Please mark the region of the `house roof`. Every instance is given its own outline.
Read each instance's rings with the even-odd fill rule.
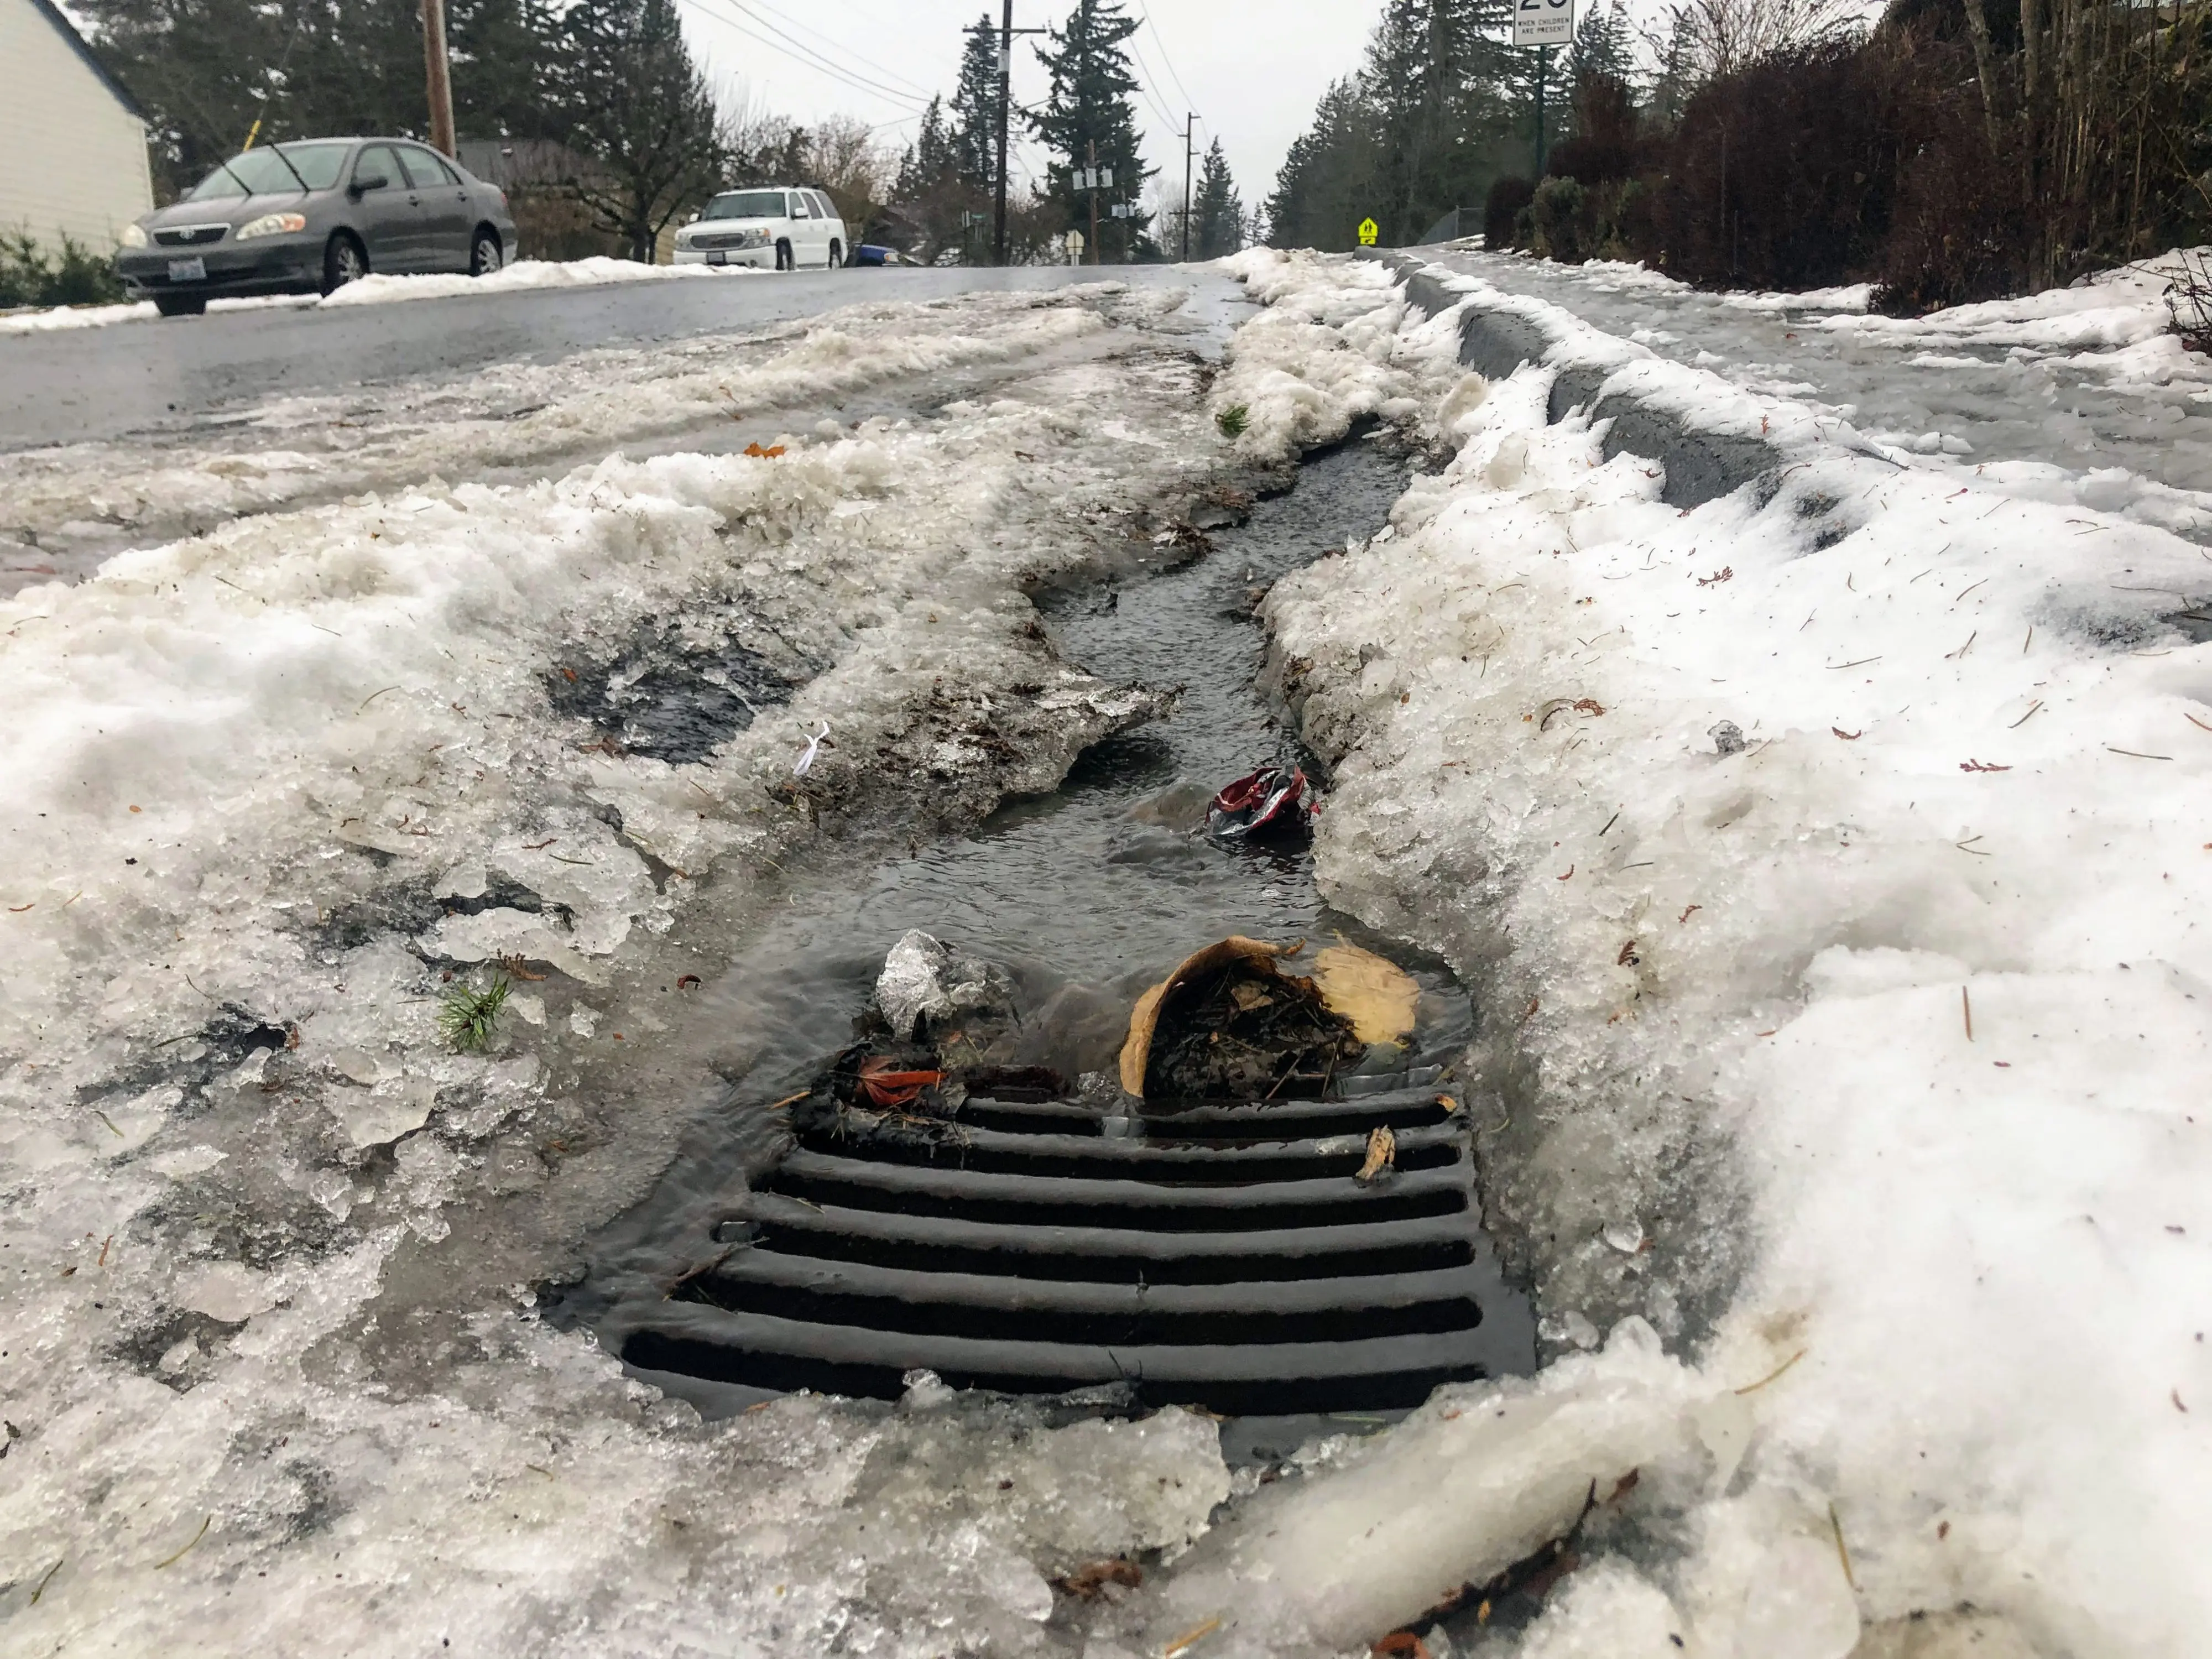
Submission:
[[[149,120],[147,112],[132,94],[110,71],[68,18],[51,0],[30,0],[33,9],[45,17],[123,106],[143,122]]]

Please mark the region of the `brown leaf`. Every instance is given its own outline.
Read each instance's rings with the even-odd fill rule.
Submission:
[[[1117,1584],[1132,1589],[1141,1587],[1143,1581],[1142,1569],[1135,1563],[1121,1557],[1090,1562],[1052,1581],[1054,1587],[1068,1595],[1086,1601],[1098,1599],[1108,1584]]]
[[[942,1082],[942,1073],[935,1070],[898,1070],[899,1061],[878,1054],[863,1061],[859,1069],[859,1086],[871,1103],[878,1108],[891,1109],[910,1104],[917,1098],[922,1089]]]
[[[786,447],[779,445],[763,448],[757,441],[749,444],[743,453],[746,456],[757,459],[773,459],[780,457],[786,453]]]
[[[1373,1644],[1370,1651],[1376,1659],[1430,1659],[1430,1651],[1419,1636],[1410,1631],[1400,1630],[1387,1634]]]
[[[1395,1165],[1395,1139],[1394,1132],[1388,1126],[1379,1126],[1371,1130],[1368,1139],[1365,1159],[1356,1177],[1362,1183],[1370,1182]]]

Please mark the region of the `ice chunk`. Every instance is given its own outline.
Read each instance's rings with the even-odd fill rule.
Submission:
[[[1601,1355],[1570,1358],[1529,1382],[1441,1391],[1426,1407],[1339,1468],[1266,1489],[1193,1550],[1152,1609],[1148,1632],[1164,1642],[1214,1617],[1241,1647],[1306,1639],[1335,1649],[1364,1643],[1435,1606],[1467,1583],[1481,1583],[1568,1530],[1593,1490],[1609,1494],[1628,1472],[1685,1445],[1690,1412],[1705,1385],[1660,1352],[1656,1336],[1640,1321],[1624,1321]]]
[[[223,1261],[189,1269],[179,1276],[175,1293],[178,1305],[225,1322],[240,1322],[276,1304],[277,1297],[269,1276],[234,1261]]]

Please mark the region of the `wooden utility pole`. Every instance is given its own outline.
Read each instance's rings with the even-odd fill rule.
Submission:
[[[444,0],[421,0],[431,145],[449,157],[457,157],[446,29]]]
[[[1095,139],[1087,142],[1087,157],[1090,171],[1091,189],[1090,192],[1091,263],[1095,265],[1100,263],[1098,246],[1098,173]]]
[[[1187,112],[1186,131],[1186,182],[1182,216],[1182,259],[1187,263],[1190,258],[1190,232],[1192,198],[1192,165],[1194,152],[1194,112]]]
[[[1013,33],[1013,0],[1004,0],[999,55],[999,99],[996,168],[995,236],[995,263],[1002,266],[1008,262],[1008,228],[1007,220],[1009,135],[1011,106],[1011,68]]]

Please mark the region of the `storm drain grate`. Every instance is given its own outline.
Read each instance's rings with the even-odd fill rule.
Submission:
[[[744,1220],[721,1224],[717,1255],[629,1331],[622,1352],[633,1365],[761,1388],[896,1397],[908,1371],[926,1367],[953,1385],[1042,1394],[1125,1382],[1145,1404],[1193,1403],[1231,1414],[1410,1407],[1440,1383],[1523,1369],[1509,1335],[1485,1326],[1483,1299],[1498,1282],[1481,1243],[1467,1117],[1430,1087],[1340,1100],[1218,1106],[1119,1118],[1074,1102],[969,1098],[949,1121],[854,1113],[818,1094],[793,1109],[794,1147],[759,1183]],[[1376,1127],[1395,1133],[1395,1168],[1370,1185],[1356,1179]]]

